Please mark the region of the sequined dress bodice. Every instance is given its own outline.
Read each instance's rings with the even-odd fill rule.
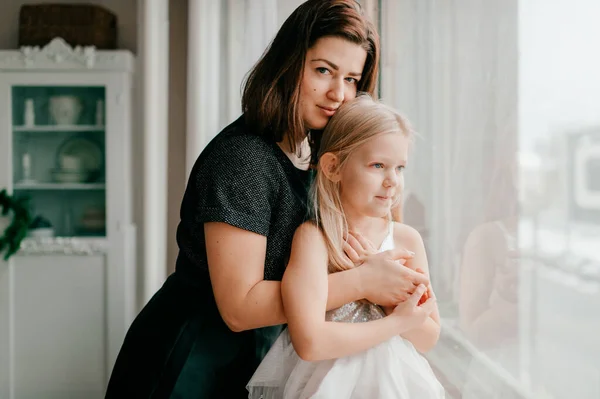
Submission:
[[[386,316],[381,308],[377,305],[370,303],[366,301],[355,301],[344,305],[336,309],[326,312],[326,321],[357,323],[380,319]],[[394,248],[393,233],[393,223],[390,221],[387,235],[383,241],[379,249],[379,252],[389,250]]]
[[[385,317],[383,310],[378,306],[371,303],[355,301],[344,305],[339,308],[326,312],[326,321],[355,323],[366,322],[372,320],[376,320]]]

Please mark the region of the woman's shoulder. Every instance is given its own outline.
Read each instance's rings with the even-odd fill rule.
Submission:
[[[273,143],[269,142],[268,139],[253,132],[248,128],[242,116],[219,132],[207,147],[212,153],[223,154],[229,157],[233,154],[246,158],[252,158],[256,156],[267,157],[271,156],[275,159],[275,151]]]
[[[264,138],[249,131],[242,116],[222,130],[209,142],[198,157],[191,173],[195,179],[213,179],[220,176],[219,180],[227,179],[242,180],[251,177],[255,180],[260,176],[273,178],[275,171],[279,169],[277,165],[278,160],[275,149],[275,144],[268,141]],[[272,173],[263,173],[270,170]]]
[[[423,240],[421,234],[413,227],[409,225],[399,222],[392,222],[394,225],[394,241],[396,244],[400,244],[410,249],[410,248],[423,245]]]

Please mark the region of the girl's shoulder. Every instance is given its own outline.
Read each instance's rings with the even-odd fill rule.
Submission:
[[[413,227],[409,225],[399,222],[392,222],[394,225],[394,242],[396,246],[403,246],[408,249],[419,247],[423,245],[423,240],[421,234]]]
[[[328,252],[324,234],[321,228],[316,224],[314,220],[308,220],[304,222],[296,229],[294,237],[293,246],[302,250],[307,250],[314,251],[318,251],[326,253]]]
[[[328,252],[324,234],[314,221],[306,221],[296,228],[292,244],[291,255],[291,259],[299,259],[298,255],[303,261],[293,263],[302,268],[308,267],[311,268],[316,265],[321,263],[327,265],[328,259]],[[310,262],[305,261],[310,258]],[[288,268],[291,266],[289,262]]]
[[[312,241],[324,241],[324,237],[323,233],[321,229],[314,220],[307,220],[300,225],[296,230],[296,236],[301,237],[308,239]]]

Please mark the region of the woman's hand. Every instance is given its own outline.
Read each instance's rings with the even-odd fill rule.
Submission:
[[[357,267],[361,275],[362,289],[365,299],[383,306],[395,306],[409,298],[419,284],[429,285],[429,279],[424,273],[420,273],[405,266],[405,262],[413,257],[414,253],[405,249],[398,248],[378,253],[374,246],[370,241],[358,233],[349,234],[344,249],[348,257]]]
[[[419,284],[429,286],[429,280],[427,276],[403,265],[402,262],[414,255],[409,251],[402,248],[397,248],[391,250],[367,256],[363,262],[357,269],[360,273],[361,288],[365,299],[377,304],[384,306],[394,306],[406,300],[412,295]]]
[[[346,240],[343,244],[343,249],[347,256],[352,261],[355,266],[358,266],[362,264],[367,256],[375,254],[378,252],[374,245],[373,245],[371,241],[364,237],[359,233],[351,232],[347,234]]]

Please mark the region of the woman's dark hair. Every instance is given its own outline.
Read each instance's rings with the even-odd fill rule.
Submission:
[[[296,143],[305,137],[307,132],[299,111],[300,87],[307,51],[322,37],[338,37],[361,46],[366,50],[367,56],[361,79],[358,83],[357,92],[363,91],[373,95],[378,72],[379,52],[379,37],[373,25],[365,16],[358,2],[354,0],[308,0],[297,8],[286,20],[261,58],[248,75],[244,85],[242,100],[242,107],[249,130],[278,142],[283,140],[285,133],[289,135],[291,150],[296,151]],[[311,136],[311,146],[315,154],[315,139]]]

